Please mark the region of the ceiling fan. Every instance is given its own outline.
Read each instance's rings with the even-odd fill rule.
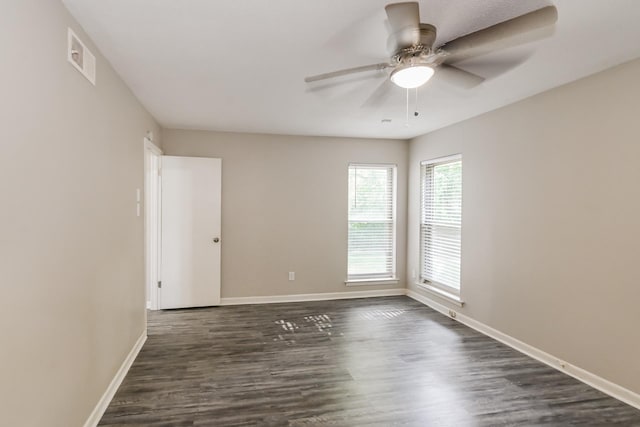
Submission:
[[[460,60],[492,51],[521,44],[546,35],[533,31],[553,25],[557,19],[557,9],[553,6],[548,6],[460,37],[434,47],[437,31],[435,25],[420,23],[419,2],[403,2],[386,5],[385,9],[390,29],[388,48],[392,53],[388,61],[325,73],[306,77],[305,82],[309,83],[361,72],[392,69],[389,80],[401,88],[412,89],[424,85],[435,74],[443,77],[453,83],[463,87],[473,87],[484,81],[482,77],[452,65]]]

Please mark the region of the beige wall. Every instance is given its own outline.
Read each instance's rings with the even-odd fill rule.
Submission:
[[[635,61],[416,139],[410,143],[408,272],[419,271],[419,161],[461,152],[463,156],[463,206],[462,295],[467,304],[461,311],[474,319],[640,394],[640,269],[640,92],[640,61]]]
[[[97,56],[97,86],[93,86],[66,61],[67,26],[71,26],[85,42],[89,40],[59,1],[22,0],[2,2],[0,6],[0,51],[3,57],[0,72],[0,267],[2,294],[0,307],[0,426],[82,426],[145,327],[143,264],[143,219],[135,216],[135,188],[143,188],[143,138],[147,130],[159,131],[153,119],[149,116],[91,43],[90,47]]]
[[[164,154],[222,158],[222,298],[371,290],[405,286],[406,184],[408,145],[407,141],[284,136],[163,130]],[[345,287],[347,267],[347,176],[349,162],[395,163],[398,167],[398,244],[397,263],[400,282],[397,286]],[[296,281],[288,281],[288,271],[296,271]]]

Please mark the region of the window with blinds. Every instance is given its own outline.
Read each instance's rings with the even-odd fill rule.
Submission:
[[[421,215],[420,243],[421,251],[421,281],[458,295],[460,290],[461,229],[462,203],[462,159],[459,155],[422,163],[422,192]]]
[[[349,205],[348,214],[348,280],[369,280],[395,278],[395,192],[396,170],[395,165],[381,165],[349,164],[348,201]]]

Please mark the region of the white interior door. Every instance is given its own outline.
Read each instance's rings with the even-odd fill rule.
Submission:
[[[166,156],[162,156],[161,181],[161,231],[161,286],[159,290],[160,309],[219,305],[220,301],[221,209],[221,159]]]

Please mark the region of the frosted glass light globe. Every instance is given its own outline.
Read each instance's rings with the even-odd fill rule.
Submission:
[[[423,64],[419,64],[417,65],[410,65],[397,69],[393,71],[390,78],[393,83],[400,87],[407,89],[417,88],[425,84],[434,74],[434,68]]]

